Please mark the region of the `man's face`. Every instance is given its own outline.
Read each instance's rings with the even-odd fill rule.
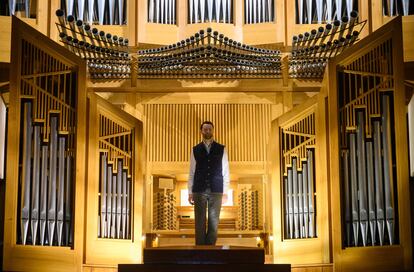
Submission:
[[[213,137],[213,133],[214,129],[212,125],[208,124],[205,124],[202,126],[201,133],[203,137],[203,139],[209,140]]]

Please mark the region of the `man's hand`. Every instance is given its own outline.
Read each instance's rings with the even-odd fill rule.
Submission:
[[[189,194],[188,197],[188,201],[191,205],[195,205],[194,204],[193,194]]]
[[[228,196],[225,192],[222,197],[222,204],[225,204],[226,203],[228,199]]]

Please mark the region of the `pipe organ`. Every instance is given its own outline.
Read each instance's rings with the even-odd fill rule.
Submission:
[[[0,95],[0,180],[6,179],[5,178],[5,162],[6,142],[6,137],[7,129],[6,131],[7,125],[6,126],[7,120],[7,108],[5,103],[2,97]]]
[[[399,1],[391,0],[382,0],[382,5],[383,15],[386,16],[396,16],[400,15],[404,16],[413,15],[414,13],[414,1],[412,0],[403,0]]]
[[[352,11],[358,11],[358,0],[296,0],[296,24],[312,24],[331,23],[335,20],[341,20],[343,16],[350,17]]]
[[[262,197],[260,188],[256,188],[258,185],[248,184],[238,184],[238,203],[237,228],[239,230],[261,230],[263,226],[262,214],[263,214],[261,202],[262,201]]]
[[[274,0],[244,0],[244,20],[245,24],[255,24],[260,23],[273,22],[275,17],[274,12],[275,14],[275,9]]]
[[[60,40],[66,48],[80,57],[86,60],[88,65],[90,78],[95,79],[124,79],[130,77],[131,69],[131,58],[128,52],[128,47],[129,41],[128,39],[100,31],[96,28],[92,28],[91,25],[80,20],[75,21],[75,17],[71,14],[65,18],[65,14],[63,10],[57,10],[56,15],[59,21],[58,27]]]
[[[19,235],[19,243],[24,244],[40,245],[73,246],[73,174],[75,167],[75,149],[76,95],[75,90],[77,73],[65,64],[55,59],[46,52],[27,41],[22,42],[22,53],[27,57],[23,60],[22,68],[20,100],[22,105],[22,117],[20,121],[22,128],[21,154],[19,160],[20,168],[19,221],[17,231]],[[46,67],[44,63],[54,63]]]
[[[404,69],[412,69],[403,64],[403,22],[410,18],[377,18],[390,23],[376,30],[375,19],[364,29],[366,22],[357,15],[372,17],[376,14],[360,1],[297,0],[296,4],[301,10],[302,23],[327,22],[310,28],[294,24],[294,1],[244,0],[244,11],[237,1],[189,0],[192,23],[213,21],[228,22],[235,21],[234,25],[215,24],[224,34],[207,27],[175,43],[169,40],[189,31],[174,17],[185,18],[186,10],[172,12],[183,1],[153,0],[133,2],[134,13],[141,16],[128,21],[128,26],[105,26],[98,30],[91,22],[102,19],[118,23],[119,0],[96,1],[65,1],[65,10],[57,10],[57,33],[49,24],[37,25],[39,31],[27,24],[37,24],[34,19],[2,18],[13,22],[10,65],[0,64],[0,183],[0,193],[5,195],[3,261],[5,271],[48,270],[77,271],[116,270],[119,263],[142,263],[143,249],[150,246],[193,245],[193,209],[188,202],[187,179],[191,148],[201,140],[199,128],[202,121],[209,120],[215,124],[215,139],[226,146],[230,162],[231,177],[229,199],[222,209],[218,245],[266,247],[268,262],[291,263],[293,270],[345,271],[408,270],[412,269],[412,241],[409,174],[408,147],[407,135],[413,136],[413,97],[410,105],[407,134],[407,108],[410,80],[404,81]],[[231,35],[259,45],[264,36],[275,31],[279,34],[261,48],[232,40]],[[108,28],[134,35],[130,46],[128,39],[107,33]],[[393,5],[393,14],[401,11],[403,1],[385,1]],[[241,14],[228,15],[232,2]],[[146,13],[152,22],[177,24],[171,26],[148,24]],[[301,30],[292,38],[292,48],[287,37],[293,31]],[[2,72],[9,69],[10,83]],[[153,29],[165,31],[162,38]],[[51,38],[40,33],[45,28]],[[255,26],[240,26],[247,21]],[[60,4],[50,1],[49,8]],[[111,20],[108,9],[115,11]],[[271,19],[274,24],[260,24]],[[282,48],[283,52],[266,48]]]
[[[281,138],[281,150],[282,154],[281,169],[283,169],[283,188],[284,226],[283,230],[285,239],[290,239],[311,238],[317,236],[316,229],[315,180],[315,161],[314,148],[316,143],[315,130],[315,114],[311,113],[297,121],[280,128]]]
[[[131,221],[132,215],[131,202],[133,189],[131,180],[133,175],[132,161],[133,145],[133,130],[120,124],[113,120],[108,115],[100,114],[99,119],[99,135],[100,173],[99,210],[98,237],[102,238],[123,239],[131,239]]]
[[[246,45],[228,38],[208,27],[206,31],[201,30],[189,38],[173,44],[159,48],[143,50],[138,51],[138,78],[232,78],[236,77],[247,78],[279,78],[281,73],[280,51],[264,49]]]
[[[153,201],[152,206],[153,210],[152,217],[152,227],[151,229],[155,231],[160,230],[168,230],[173,231],[179,228],[177,208],[178,204],[177,197],[177,183],[175,179],[169,178],[153,177],[152,190],[153,191],[152,196]]]
[[[340,118],[341,170],[344,223],[345,230],[344,237],[344,246],[348,247],[386,245],[399,244],[398,227],[397,195],[395,193],[396,184],[395,167],[395,136],[392,127],[394,122],[393,91],[394,86],[392,60],[392,41],[387,40],[362,57],[347,65],[342,66],[338,76],[339,84],[338,92],[342,98],[339,106]]]
[[[175,25],[176,23],[176,13],[177,15],[176,8],[176,0],[148,0],[148,22],[151,23],[166,24],[170,24]]]
[[[61,2],[61,9],[69,16],[73,16],[77,20],[85,21],[89,24],[110,25],[125,25],[127,21],[127,0],[87,0],[89,1],[82,0],[66,0]]]
[[[321,78],[323,77],[326,65],[329,59],[334,57],[350,47],[357,41],[359,36],[367,21],[358,22],[358,13],[355,11],[350,12],[350,17],[344,16],[340,20],[336,20],[331,24],[329,23],[316,29],[312,29],[310,32],[306,32],[293,37],[292,42],[292,52],[289,59],[289,76],[295,78]]]
[[[233,23],[233,0],[188,0],[188,24],[203,23],[211,22],[222,23],[226,23],[230,24]]]

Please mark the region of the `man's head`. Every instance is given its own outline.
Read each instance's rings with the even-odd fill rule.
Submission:
[[[208,140],[212,139],[214,130],[214,126],[212,122],[208,121],[204,121],[201,125],[200,127],[200,131],[203,137],[203,139]]]

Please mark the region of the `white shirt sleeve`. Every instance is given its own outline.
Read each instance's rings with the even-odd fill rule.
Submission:
[[[227,194],[229,188],[230,182],[229,164],[227,151],[225,147],[224,150],[222,161],[222,166],[223,184],[223,193],[226,194]]]
[[[188,194],[192,194],[192,189],[194,180],[194,176],[196,167],[196,161],[194,155],[193,149],[192,149],[190,157],[190,166],[188,182]]]

